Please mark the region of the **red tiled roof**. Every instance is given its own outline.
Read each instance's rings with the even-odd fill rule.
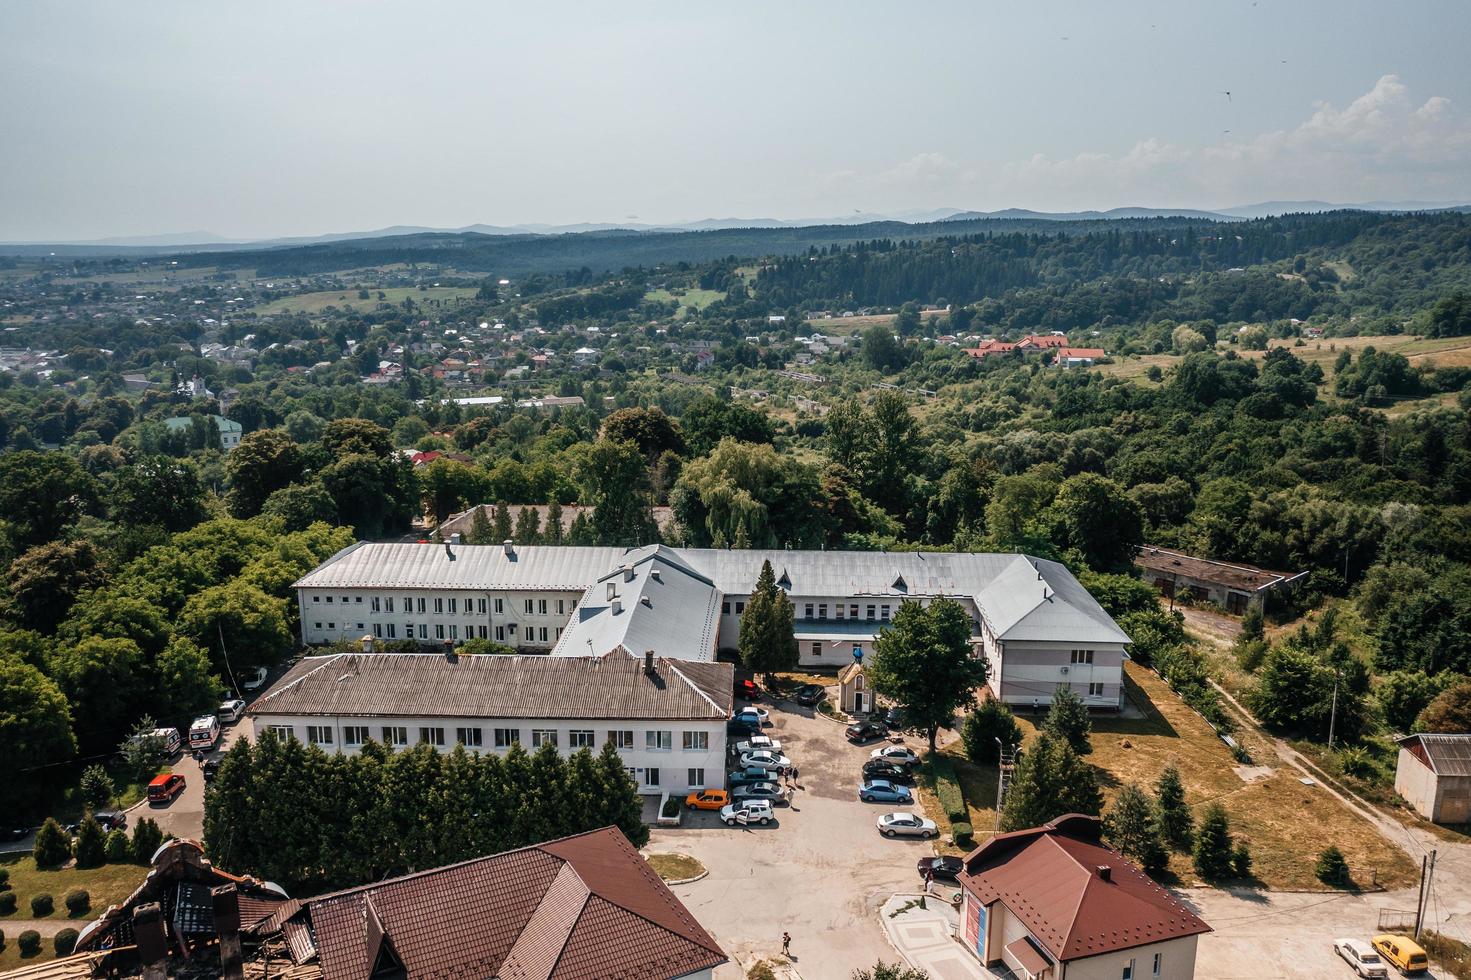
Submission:
[[[1018,346],[1037,348],[1044,348],[1065,347],[1069,344],[1067,336],[1050,335],[1029,335],[1019,342]]]
[[[1042,827],[999,835],[967,856],[961,884],[986,906],[1001,900],[1033,936],[1056,960],[1065,961],[1211,931],[1208,925],[1101,840],[1099,819],[1074,814],[1061,817]],[[1099,871],[1108,867],[1107,880]]]
[[[609,828],[313,899],[307,902],[325,980],[357,980],[371,974],[370,947],[390,947],[410,978],[496,977],[519,980],[595,980],[599,978],[666,980],[723,964],[727,957],[617,829]],[[368,922],[381,926],[381,943],[370,943]]]
[[[1100,348],[1089,348],[1061,347],[1056,350],[1057,359],[1074,358],[1088,358],[1097,359],[1106,356],[1105,350]]]
[[[974,358],[983,358],[995,354],[1011,353],[1015,350],[1017,345],[1012,343],[990,340],[982,343],[977,347],[964,349],[964,353]]]

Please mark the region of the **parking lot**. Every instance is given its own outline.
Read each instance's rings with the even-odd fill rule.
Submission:
[[[862,764],[880,741],[857,747],[846,742],[843,726],[796,704],[761,702],[772,714],[766,733],[780,740],[799,772],[799,785],[789,805],[776,806],[776,822],[768,827],[726,828],[714,813],[685,811],[681,828],[654,828],[649,850],[690,854],[710,871],[705,879],[672,889],[732,956],[747,964],[779,953],[782,931],[792,934],[792,959],[804,978],[847,978],[854,969],[898,958],[879,924],[878,909],[894,892],[919,890],[922,885],[915,868],[917,860],[934,852],[930,843],[911,839],[885,839],[874,824],[880,814],[911,807],[858,802],[856,794]],[[730,967],[718,976],[744,976],[744,971]]]

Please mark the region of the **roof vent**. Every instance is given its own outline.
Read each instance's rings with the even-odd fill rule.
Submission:
[[[624,582],[629,582],[633,581],[635,574],[634,568],[632,564],[625,564],[622,569]]]
[[[606,597],[608,600],[612,600],[616,598],[618,594],[617,583],[611,580],[606,583]]]
[[[662,573],[658,568],[650,570],[650,577],[657,582],[662,582]]]
[[[1111,867],[1108,865],[1098,865],[1097,870],[1098,876],[1102,881],[1107,882],[1111,881]]]
[[[451,534],[449,539],[451,544],[456,545],[460,545],[462,542],[462,535],[458,532],[456,532]]]
[[[614,616],[621,614],[622,610],[622,600],[614,599],[611,604],[611,611]]]
[[[445,552],[450,561],[455,560],[455,556],[452,550],[450,542],[446,541],[444,545]]]
[[[514,540],[510,539],[503,540],[503,549],[506,556],[510,558],[515,558]]]
[[[654,650],[646,650],[644,656],[644,674],[651,677],[655,675],[654,660]]]
[[[907,591],[908,586],[901,574],[896,577],[892,584],[892,588],[899,591]]]
[[[640,602],[643,606],[651,608],[651,601],[649,596],[645,595],[640,597]]]

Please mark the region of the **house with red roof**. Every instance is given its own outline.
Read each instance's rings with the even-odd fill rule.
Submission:
[[[1059,347],[1055,350],[1054,359],[1054,364],[1064,369],[1074,367],[1087,367],[1106,356],[1106,350],[1099,348],[1065,347]]]
[[[960,931],[962,944],[988,966],[1006,966],[1021,980],[1188,980],[1194,977],[1197,940],[1212,929],[1165,889],[1101,841],[1101,821],[1095,817],[1069,813],[1037,828],[998,835],[967,856],[959,880],[964,894]]]
[[[1015,345],[1017,349],[1024,352],[1060,348],[1069,346],[1068,338],[1063,334],[1057,333],[1045,335],[1028,335]]]
[[[963,352],[975,359],[983,360],[989,357],[1014,353],[1017,349],[1017,344],[993,340],[987,340],[973,348],[965,348]]]

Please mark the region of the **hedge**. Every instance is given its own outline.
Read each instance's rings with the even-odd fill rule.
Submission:
[[[8,888],[10,873],[8,869],[4,868],[0,868],[0,891]]]
[[[71,927],[58,931],[53,940],[53,946],[55,953],[58,957],[70,955],[74,950],[79,934],[78,930]]]
[[[6,915],[13,914],[17,908],[17,895],[12,891],[0,892],[0,914]]]
[[[39,918],[48,916],[54,911],[54,902],[53,897],[49,894],[42,893],[33,896],[30,900],[31,909],[34,917]]]
[[[76,888],[67,892],[64,898],[64,903],[70,915],[75,917],[86,913],[90,908],[90,894],[86,889]]]
[[[948,757],[933,753],[930,758],[930,769],[934,784],[935,792],[951,823],[968,819],[968,813],[962,791],[952,762]]]
[[[35,930],[25,930],[18,936],[18,948],[23,957],[36,955],[40,951],[41,939],[39,932]]]
[[[971,823],[964,821],[957,821],[952,823],[951,828],[952,833],[955,843],[959,845],[968,845],[971,841],[974,832]]]

